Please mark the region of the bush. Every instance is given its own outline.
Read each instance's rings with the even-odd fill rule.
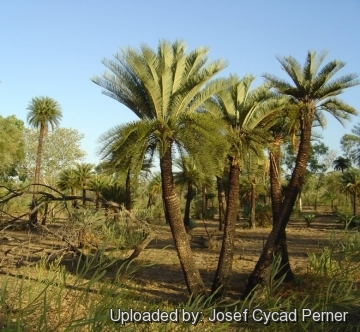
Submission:
[[[305,214],[304,213],[303,218],[306,223],[307,227],[311,227],[310,226],[315,217],[315,215],[313,214]]]

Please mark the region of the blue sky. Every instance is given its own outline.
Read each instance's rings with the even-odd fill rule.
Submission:
[[[90,77],[102,74],[105,69],[100,60],[109,58],[121,48],[128,46],[138,48],[142,42],[156,48],[159,40],[164,38],[172,41],[179,37],[187,43],[189,50],[204,45],[211,48],[209,56],[211,60],[222,58],[228,61],[228,66],[220,76],[227,76],[230,72],[242,76],[250,73],[258,77],[256,83],[261,84],[261,76],[264,72],[287,78],[275,57],[291,55],[303,63],[308,49],[330,51],[324,63],[334,59],[339,59],[347,63],[342,73],[360,73],[360,45],[359,40],[360,22],[359,18],[360,4],[359,0],[337,1],[332,0],[314,1],[307,0],[293,1],[286,0],[258,1],[232,0],[214,1],[193,0],[173,1],[78,0],[46,1],[15,0],[2,2],[0,8],[0,115],[5,116],[14,114],[25,122],[28,102],[35,96],[49,96],[58,101],[62,107],[63,115],[61,126],[74,128],[85,135],[81,145],[87,153],[87,161],[94,163],[99,161],[96,153],[98,137],[112,126],[137,119],[130,110],[101,93],[102,89],[90,81]],[[351,130],[352,125],[360,121],[360,117],[354,117],[345,129],[333,119],[328,118],[328,125],[323,134],[325,144],[340,152],[339,142],[342,135]],[[360,111],[360,85],[344,93],[341,98]]]

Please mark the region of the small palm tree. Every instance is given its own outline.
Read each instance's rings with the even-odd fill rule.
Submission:
[[[190,211],[191,203],[194,197],[194,192],[193,192],[195,188],[201,188],[207,182],[211,181],[211,175],[210,167],[211,169],[210,161],[207,170],[201,170],[199,166],[195,164],[194,160],[191,157],[183,157],[175,160],[174,165],[181,170],[174,173],[174,178],[175,184],[182,186],[186,185],[187,189],[186,197],[186,201],[184,215],[184,224],[187,229],[190,224]]]
[[[76,174],[76,179],[82,189],[83,205],[84,208],[86,205],[86,191],[88,188],[88,183],[92,176],[93,172],[94,165],[87,163],[77,163],[74,170],[75,176]]]
[[[74,169],[68,168],[70,169],[64,169],[64,170],[60,172],[58,182],[57,180],[57,185],[60,190],[70,190],[71,197],[72,196],[76,196],[76,189],[80,188],[80,184],[77,176]],[[76,199],[73,199],[73,206],[75,209],[76,205]]]
[[[29,111],[27,115],[27,120],[30,125],[35,128],[39,130],[38,151],[37,149],[36,165],[34,181],[34,189],[32,207],[36,207],[36,195],[40,178],[41,164],[42,160],[43,144],[44,138],[48,132],[49,126],[53,129],[59,125],[62,114],[60,106],[57,101],[51,98],[47,97],[36,97],[32,99],[27,108]],[[30,215],[30,225],[37,223],[37,211]]]
[[[100,203],[101,193],[104,189],[105,188],[110,185],[111,182],[109,178],[103,175],[100,175],[96,174],[91,177],[89,181],[88,186],[89,190],[95,192],[96,199],[95,204],[96,209],[99,210],[100,208]]]

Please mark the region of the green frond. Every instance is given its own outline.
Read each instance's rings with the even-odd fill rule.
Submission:
[[[328,112],[332,115],[343,125],[345,120],[349,120],[350,119],[350,115],[354,115],[358,114],[357,110],[351,106],[347,104],[341,100],[337,98],[330,98],[319,105],[318,105],[317,109],[323,110]]]
[[[157,124],[156,122],[149,120],[143,120],[141,121],[136,121],[112,128],[100,137],[99,142],[101,144],[101,148],[99,152],[100,156],[114,166],[123,164],[129,166],[137,163],[142,165],[145,155],[150,149],[154,149],[156,144],[156,139],[153,133]]]
[[[283,58],[276,56],[277,60],[279,61],[282,66],[283,70],[285,70],[295,84],[298,90],[303,88],[302,84],[303,84],[304,79],[302,75],[302,69],[300,64],[296,59],[291,56],[290,56]]]
[[[34,97],[30,102],[27,108],[29,111],[27,115],[27,120],[29,124],[35,128],[39,128],[42,124],[46,129],[50,125],[52,129],[53,129],[59,125],[61,120],[62,116],[61,108],[57,101],[49,97]]]

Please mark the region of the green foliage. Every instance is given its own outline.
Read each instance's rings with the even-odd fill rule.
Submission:
[[[48,130],[48,126],[50,125],[52,129],[58,126],[62,117],[61,107],[58,102],[53,99],[49,97],[36,97],[32,99],[27,108],[29,111],[27,118],[28,123],[35,128],[39,129],[43,126],[46,133]]]
[[[317,143],[312,142],[310,148],[310,152],[309,159],[307,165],[307,174],[316,174],[323,173],[327,170],[329,166],[326,162],[326,158],[329,153],[329,148],[323,142]],[[281,159],[283,164],[285,165],[288,170],[292,170],[295,166],[296,158],[297,151],[289,141],[285,146],[283,159]]]
[[[27,331],[33,329],[37,331],[52,331],[56,330],[81,331],[86,328],[87,331],[105,331],[114,326],[109,317],[109,308],[116,308],[120,305],[139,309],[139,305],[132,300],[122,283],[134,273],[135,269],[126,263],[116,267],[116,260],[102,261],[93,257],[82,263],[80,257],[76,269],[75,276],[55,262],[49,268],[43,260],[38,263],[36,280],[6,277],[1,286],[0,301],[0,312],[6,312],[6,331]],[[114,275],[113,279],[106,278],[105,270],[112,270]],[[86,277],[91,274],[90,280]]]
[[[89,256],[83,261],[76,262],[73,273],[60,263],[61,258],[49,263],[45,256],[36,265],[36,278],[16,278],[9,276],[3,277],[0,293],[0,315],[6,331],[26,331],[32,329],[39,331],[115,331],[119,326],[110,320],[109,309],[120,308],[124,311],[154,311],[158,308],[168,313],[176,309],[203,313],[204,322],[194,328],[188,323],[128,323],[120,329],[126,331],[192,331],[196,330],[227,331],[246,329],[248,331],[335,331],[356,331],[358,324],[358,308],[360,304],[360,292],[353,280],[358,280],[360,273],[360,233],[350,235],[344,233],[339,239],[339,234],[333,234],[327,247],[318,254],[309,254],[309,265],[306,272],[300,272],[297,277],[298,286],[284,284],[281,279],[277,279],[281,258],[275,256],[267,279],[263,288],[256,288],[253,293],[244,300],[235,302],[215,301],[213,297],[191,297],[186,303],[171,303],[164,301],[157,303],[143,294],[139,295],[133,288],[126,285],[137,269],[135,264],[121,263],[114,258],[105,257],[103,252],[99,252],[100,256]],[[271,321],[265,327],[264,322],[256,322],[250,317],[254,309],[260,309],[266,312],[297,312],[298,322],[284,322],[278,323]],[[300,320],[302,309],[307,309],[313,312],[348,312],[347,320],[341,323],[327,322],[316,322],[312,319]],[[249,312],[249,319],[247,323],[211,323],[207,321],[214,309],[218,311],[243,313],[246,308]],[[88,221],[95,220],[90,215],[84,219]],[[143,270],[147,267],[139,265]]]
[[[24,128],[24,123],[13,115],[5,118],[0,115],[0,180],[7,181],[10,177],[18,175],[17,169],[18,171],[19,164],[23,162],[25,154],[24,149],[24,141],[22,136]]]
[[[342,137],[340,142],[341,146],[341,148],[346,156],[346,160],[348,160],[349,168],[351,165],[351,163],[355,164],[360,167],[360,123],[358,123],[358,124],[354,126],[352,130],[351,129],[352,134],[346,134]]]
[[[268,227],[272,225],[272,212],[271,207],[266,205],[260,204],[256,204],[255,208],[256,220],[257,225],[261,227]],[[250,205],[245,204],[244,206],[243,204],[242,214],[243,218],[248,222],[250,227],[250,219],[251,209]]]
[[[304,213],[303,218],[306,223],[307,227],[310,227],[311,224],[314,219],[315,219],[315,215],[313,214],[305,214]]]
[[[86,154],[80,147],[81,139],[85,136],[77,131],[77,130],[69,128],[57,128],[45,135],[43,146],[43,156],[41,172],[42,178],[54,186],[54,182],[60,171],[71,167],[84,158]],[[29,129],[24,129],[25,157],[24,161],[20,164],[17,170],[22,179],[32,179],[33,175],[35,171],[38,142],[39,133],[35,130]]]

